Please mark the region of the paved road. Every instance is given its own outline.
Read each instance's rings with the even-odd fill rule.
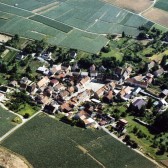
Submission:
[[[0,138],[0,142],[1,142],[15,131],[26,123],[37,115],[41,112],[41,110],[39,111],[29,118],[25,120],[22,121],[22,123],[16,126],[12,129],[6,133],[6,134],[1,137]]]

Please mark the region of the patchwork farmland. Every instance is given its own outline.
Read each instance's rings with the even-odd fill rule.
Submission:
[[[112,168],[113,167],[122,168],[126,166],[126,165],[131,168],[136,167],[141,168],[143,164],[143,168],[152,168],[156,167],[152,162],[138,154],[131,149],[116,140],[109,135],[104,132],[100,130],[96,130],[86,129],[82,130],[81,128],[73,127],[61,122],[54,119],[50,118],[44,114],[40,114],[34,118],[24,125],[13,134],[6,139],[1,145],[25,157],[30,163],[34,167],[60,167],[64,168],[69,167],[85,167],[108,167]]]
[[[0,0],[0,32],[8,34],[18,34],[23,37],[40,40],[44,39],[51,44],[71,48],[73,48],[86,51],[86,52],[95,53],[99,52],[102,47],[107,44],[108,40],[105,35],[108,34],[121,34],[124,30],[127,35],[136,36],[139,32],[138,27],[144,25],[148,25],[150,29],[153,25],[155,24],[137,15],[130,12],[117,7],[111,5],[100,0],[57,0],[29,0],[25,1],[21,0]]]

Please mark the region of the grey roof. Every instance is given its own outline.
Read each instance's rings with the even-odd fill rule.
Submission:
[[[133,104],[133,106],[138,108],[139,110],[144,106],[146,105],[146,102],[142,99],[137,99]]]

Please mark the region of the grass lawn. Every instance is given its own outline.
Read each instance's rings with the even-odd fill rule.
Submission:
[[[155,159],[158,160],[168,159],[167,154],[166,152],[164,155],[156,155],[157,149],[152,147],[151,145],[153,144],[152,142],[152,138],[155,136],[153,135],[149,132],[148,128],[140,124],[133,120],[134,117],[132,116],[128,116],[125,118],[128,122],[127,131],[131,138],[132,139],[137,142],[140,147],[142,150],[143,151],[147,154],[148,154]],[[146,134],[148,138],[138,138],[132,131],[135,126],[144,133]],[[165,138],[168,134],[166,136],[166,133],[165,136],[162,137]]]
[[[115,49],[111,49],[111,51],[107,53],[103,53],[102,51],[102,57],[116,57],[117,60],[122,61],[123,57],[123,52],[122,54],[119,50]]]
[[[14,57],[15,57],[18,52],[16,51],[11,50],[3,57],[3,61],[7,62],[8,64],[13,58]]]
[[[167,50],[162,53],[156,54],[149,58],[150,60],[161,61],[164,55],[168,55],[168,50]]]
[[[17,113],[23,116],[26,114],[24,113],[27,113],[31,116],[37,112],[37,111],[32,108],[29,104],[27,104],[23,105],[25,104],[21,105],[18,112]]]
[[[0,83],[3,84],[8,84],[8,82],[4,77],[4,76],[1,72],[0,74]]]
[[[51,118],[42,113],[31,120],[24,125],[13,134],[3,141],[1,145],[25,157],[30,163],[34,167],[46,168],[47,167],[53,168],[57,167],[66,168],[97,168],[101,167],[112,168],[124,168],[126,164],[129,168],[142,168],[142,164],[144,168],[152,168],[156,167],[153,163],[148,160],[132,150],[101,130],[87,129],[83,129],[71,126]]]
[[[3,135],[15,126],[16,124],[13,123],[12,120],[13,119],[17,116],[9,112],[1,107],[0,108],[0,137]]]

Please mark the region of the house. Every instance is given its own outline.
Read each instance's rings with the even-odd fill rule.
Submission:
[[[65,89],[64,85],[62,83],[60,83],[58,84],[54,87],[55,92],[56,91],[60,91]]]
[[[75,88],[72,86],[70,87],[68,87],[67,90],[68,91],[70,95],[75,92]]]
[[[69,92],[66,90],[61,90],[59,94],[60,94],[60,95],[64,100],[68,95],[69,97]]]
[[[51,75],[55,75],[55,74],[58,70],[57,71],[57,66],[52,65],[54,66],[51,68],[50,67],[49,74]]]
[[[74,59],[76,58],[77,54],[75,51],[71,51],[73,52],[70,52],[70,57]]]
[[[148,65],[148,71],[152,69],[154,66],[155,68],[156,62],[155,61],[151,61]]]
[[[26,91],[32,94],[35,94],[36,90],[37,92],[36,83],[31,83],[31,84],[27,86]]]
[[[63,103],[60,107],[60,111],[65,112],[66,112],[66,113],[71,111],[73,109],[71,105],[70,104],[65,102],[66,103]]]
[[[26,77],[22,77],[20,81],[20,84],[27,84],[29,81],[30,80]]]
[[[103,97],[103,101],[108,103],[112,102],[113,96],[113,91],[111,90],[107,92]]]
[[[125,80],[125,83],[132,86],[140,87],[146,89],[148,87],[148,83],[145,81],[138,81],[134,78],[129,78]]]
[[[128,123],[125,119],[119,119],[119,121],[117,123],[116,127],[117,131],[122,132],[123,131],[125,127]]]
[[[69,64],[68,66],[64,65],[65,66],[61,65],[61,70],[66,71],[64,72],[69,73],[71,70],[71,66]]]
[[[98,73],[95,69],[94,71],[90,71],[90,77],[93,78],[97,77]]]
[[[142,89],[140,87],[136,87],[133,92],[133,95],[136,96]]]
[[[22,53],[19,53],[16,57],[17,60],[22,60],[26,58],[28,56],[26,55],[25,54],[21,52]]]
[[[89,69],[90,73],[91,72],[96,70],[96,66],[93,64],[92,64]]]
[[[154,77],[155,76],[150,73],[147,73],[145,79],[145,81],[149,84],[151,84],[153,80]]]
[[[41,58],[43,58],[45,60],[50,60],[51,58],[52,53],[50,52],[43,52],[45,53],[41,54]]]
[[[3,93],[0,93],[0,102],[2,102],[4,100],[5,96]]]
[[[102,97],[104,93],[105,90],[103,86],[102,88],[98,89],[94,94],[94,97],[98,99]]]
[[[54,90],[53,87],[49,86],[45,88],[43,92],[43,95],[48,97],[52,97],[52,94]]]
[[[164,99],[167,98],[168,94],[168,89],[164,89],[160,94],[159,97]]]
[[[121,91],[119,92],[118,97],[122,99],[127,101],[128,100],[130,99],[132,91],[132,88],[128,86],[127,87],[123,87]]]
[[[124,80],[130,77],[131,71],[132,73],[132,69],[133,68],[129,67],[125,69],[122,75],[122,76]]]
[[[18,82],[16,81],[11,81],[9,84],[9,86],[16,87],[18,84]]]
[[[42,78],[37,84],[37,85],[40,89],[41,87],[48,84],[50,80],[48,80],[50,79],[46,76]]]
[[[51,104],[47,105],[45,105],[43,109],[43,111],[49,114],[55,114],[57,110],[57,107],[56,107]]]
[[[80,82],[81,85],[85,85],[90,82],[90,77],[87,76],[87,77],[82,78],[82,80]]]
[[[91,92],[91,91],[87,89],[87,90],[84,91],[80,93],[78,93],[77,97],[80,103],[81,102],[82,102],[90,98]]]
[[[123,73],[123,68],[117,67],[115,70],[114,75],[115,75],[119,78],[121,78]]]
[[[53,78],[52,80],[51,78],[49,85],[53,87],[54,87],[59,84],[59,81],[58,80]]]
[[[72,66],[71,70],[73,71],[80,70],[78,64],[76,63]]]
[[[147,103],[142,99],[138,99],[136,100],[132,103],[132,104],[135,109],[141,110],[141,108],[145,106]]]
[[[87,77],[88,76],[88,72],[81,72],[80,76],[81,75],[83,77]]]
[[[159,77],[160,76],[164,73],[164,70],[165,69],[161,68],[155,71],[153,72],[155,73],[153,73],[155,77]]]
[[[35,99],[37,103],[46,105],[46,104],[50,103],[50,100],[47,96],[39,95],[36,97],[35,98]]]
[[[49,69],[44,66],[43,67],[39,67],[36,71],[36,72],[41,73],[45,75],[48,75],[49,73]]]
[[[99,69],[100,72],[102,72],[106,71],[107,68],[106,68],[102,65]]]

